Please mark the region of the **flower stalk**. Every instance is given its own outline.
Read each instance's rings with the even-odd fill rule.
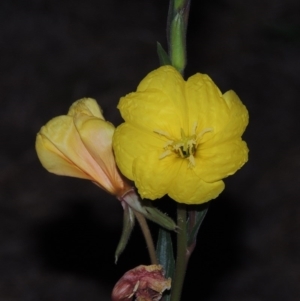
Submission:
[[[148,226],[147,222],[144,216],[140,213],[136,211],[134,211],[134,214],[140,226],[147,245],[149,255],[151,262],[151,264],[158,264],[158,260],[157,260],[155,248],[151,233]]]
[[[183,286],[187,265],[187,226],[186,219],[187,215],[186,204],[177,204],[177,223],[178,227],[177,242],[177,254],[176,259],[175,274],[173,278],[172,288],[171,293],[171,301],[180,301]]]
[[[190,0],[170,0],[167,30],[169,46],[169,55],[171,60],[172,66],[176,68],[183,75],[187,61],[186,56],[186,34],[190,4]],[[177,224],[178,228],[177,237],[177,250],[176,263],[170,301],[180,301],[187,265],[188,258],[187,257],[187,226],[186,222],[187,216],[186,204],[177,204]]]

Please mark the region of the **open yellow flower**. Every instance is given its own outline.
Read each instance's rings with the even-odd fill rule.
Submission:
[[[222,179],[235,173],[248,160],[248,147],[241,137],[248,123],[248,113],[246,108],[235,93],[230,90],[223,95],[208,75],[198,73],[192,76],[186,82],[177,70],[170,66],[163,66],[147,75],[139,85],[136,92],[127,95],[121,99],[118,107],[125,122],[116,129],[113,139],[113,146],[118,167],[125,176],[134,181],[142,197],[154,200],[167,194],[177,202],[189,204],[200,204],[217,197],[224,190],[224,183]]]
[[[42,127],[36,138],[36,150],[39,158],[42,164],[48,171],[58,175],[62,175],[91,180],[106,191],[117,196],[121,196],[131,188],[125,181],[117,169],[112,148],[112,137],[115,129],[113,125],[105,120],[97,103],[94,99],[88,98],[84,98],[77,101],[71,106],[67,115],[59,116],[49,121],[46,125]]]

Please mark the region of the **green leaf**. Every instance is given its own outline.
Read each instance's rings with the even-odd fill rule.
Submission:
[[[173,246],[171,237],[170,232],[162,228],[160,228],[158,238],[156,251],[158,260],[159,262],[163,267],[165,272],[165,276],[166,278],[170,277],[172,278],[174,273],[175,267],[175,263],[173,251]],[[164,301],[169,301],[171,296],[170,291],[166,292],[164,299]]]
[[[124,209],[123,220],[123,227],[121,237],[116,250],[115,255],[115,263],[117,263],[119,257],[124,250],[127,244],[131,234],[134,226],[135,218],[133,211],[127,204]]]
[[[167,65],[171,65],[171,61],[167,53],[163,48],[161,44],[158,41],[157,43],[157,52],[159,59],[159,61],[161,66]]]
[[[208,210],[208,203],[206,203],[201,205],[195,206],[193,209],[195,210],[189,210],[189,217],[187,223],[187,228],[188,234],[187,232],[188,240],[188,247],[189,247],[196,242],[198,232]]]

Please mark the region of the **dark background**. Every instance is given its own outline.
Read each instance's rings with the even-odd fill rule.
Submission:
[[[87,0],[83,1],[33,0],[2,0],[0,6],[0,133],[1,137],[0,158],[0,301],[89,301],[110,300],[110,292],[114,284],[125,271],[140,264],[148,264],[146,248],[137,227],[127,249],[116,267],[113,254],[121,232],[122,209],[117,200],[101,191],[91,182],[49,174],[40,166],[34,148],[35,136],[41,126],[54,116],[65,114],[72,102],[84,96],[95,97],[101,105],[106,118],[116,124],[121,122],[116,106],[120,97],[134,90],[141,79],[150,71],[158,67],[156,40],[166,46],[165,29],[168,0]],[[223,92],[233,88],[248,108],[250,115],[250,123],[244,136],[250,149],[249,162],[234,176],[226,180],[226,189],[220,197],[212,203],[200,234],[197,247],[191,259],[183,299],[223,301],[300,300],[300,178],[299,174],[300,162],[300,97],[300,2],[296,0],[256,1],[223,0],[208,1],[192,0],[188,37],[188,59],[187,76],[200,72],[209,74]]]

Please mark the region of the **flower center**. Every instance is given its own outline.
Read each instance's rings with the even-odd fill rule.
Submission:
[[[211,128],[207,128],[203,130],[197,135],[196,134],[197,124],[196,124],[193,131],[194,134],[187,136],[181,127],[181,138],[178,140],[172,139],[168,133],[163,131],[158,130],[154,130],[154,132],[167,138],[168,140],[164,147],[164,152],[160,155],[159,159],[162,159],[171,154],[174,153],[178,156],[184,159],[188,159],[189,163],[189,167],[193,167],[196,165],[194,156],[198,147],[200,138],[206,133],[214,130]]]

